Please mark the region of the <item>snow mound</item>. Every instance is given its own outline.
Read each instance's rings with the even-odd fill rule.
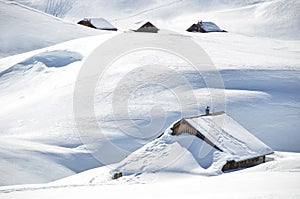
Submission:
[[[18,63],[24,65],[29,65],[39,62],[43,63],[45,66],[50,67],[61,67],[66,66],[74,62],[82,60],[82,55],[77,52],[68,51],[56,50],[57,51],[44,52],[36,55],[32,57],[25,60],[25,61]]]
[[[117,167],[110,172],[112,174],[121,172],[124,175],[155,172],[162,171],[168,172],[191,173],[205,175],[215,175],[220,174],[223,166],[226,162],[226,154],[219,152],[195,136],[189,135],[172,136],[167,130],[163,136],[147,144],[131,154],[115,166]]]
[[[38,63],[42,64],[47,67],[51,68],[52,67],[63,67],[68,65],[74,62],[83,60],[82,59],[82,55],[80,53],[76,52],[61,50],[57,50],[53,51],[49,51],[38,54],[31,57],[7,69],[1,72],[0,73],[0,78],[6,75],[8,75],[12,73],[14,74],[19,71],[19,72],[23,73],[32,68],[33,66],[38,64]]]

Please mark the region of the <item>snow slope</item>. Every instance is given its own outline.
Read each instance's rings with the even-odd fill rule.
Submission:
[[[0,22],[0,28],[1,32],[0,37],[0,58],[12,55],[18,54],[53,45],[59,43],[77,38],[99,34],[101,34],[101,31],[92,30],[70,23],[65,22],[62,20],[33,9],[15,3],[11,1],[1,0],[0,3],[0,16],[2,20]]]
[[[205,17],[214,19],[225,29],[236,33],[240,33],[255,36],[260,36],[272,38],[277,38],[289,40],[300,40],[299,34],[297,34],[300,30],[300,2],[296,0],[269,0],[271,1],[266,1],[256,4],[243,7],[236,9],[231,9],[218,11],[213,13],[210,13]]]
[[[7,171],[0,178],[1,184],[15,184],[24,183],[45,182],[66,176],[100,165],[84,148],[77,134],[75,125],[73,119],[72,98],[73,88],[77,73],[82,59],[104,40],[111,36],[107,34],[97,38],[81,39],[64,43],[59,45],[20,55],[14,56],[8,59],[12,65],[1,64],[0,80],[1,100],[1,104],[7,104],[1,108],[1,131],[1,145],[0,149],[1,159],[1,171]],[[10,179],[11,174],[16,176]],[[43,173],[49,173],[45,176]],[[98,43],[94,41],[98,39]],[[48,171],[54,169],[53,172]]]
[[[0,113],[1,151],[1,169],[8,175],[1,175],[1,185],[46,182],[102,165],[102,163],[95,159],[83,146],[75,124],[72,105],[74,84],[83,59],[97,46],[118,33],[110,33],[91,37],[79,39],[31,52],[10,57],[0,60],[1,75],[0,80],[0,96],[1,104],[5,104]],[[200,43],[210,54],[212,59],[217,62],[226,87],[227,112],[240,122],[256,136],[275,150],[299,151],[298,118],[300,114],[299,107],[299,92],[295,92],[299,87],[299,59],[287,59],[298,56],[296,44],[285,41],[271,40],[257,52],[256,48],[264,39],[229,34],[223,35],[212,34],[203,36],[197,35],[190,35],[195,41]],[[112,102],[111,94],[120,78],[132,70],[132,66],[137,67],[149,62],[160,64],[182,64],[180,60],[176,63],[177,59],[164,53],[160,55],[152,51],[142,51],[128,56],[116,62],[113,68],[106,73],[106,77],[111,79],[99,87],[106,91],[96,93],[96,114],[102,124],[102,129],[107,137],[107,140],[99,140],[99,147],[103,146],[107,141],[125,149],[126,153],[119,157],[116,156],[113,162],[117,162],[155,137],[159,132],[146,138],[140,137],[135,125],[128,121],[120,119],[119,123],[132,131],[126,135],[111,119],[114,115],[109,108]],[[158,106],[164,109],[168,118],[162,130],[181,117],[177,100],[168,89],[149,85],[135,91],[130,98],[129,105],[131,117],[141,119],[134,121],[139,125],[147,125],[152,107]],[[209,95],[204,87],[203,80],[190,70],[183,67],[181,71],[191,83],[202,107],[209,103],[207,97]],[[198,105],[192,103],[184,113],[188,115],[195,115],[199,109]],[[224,53],[220,55],[224,49],[239,54],[240,66],[237,60],[233,60]],[[281,54],[277,53],[277,46],[285,46],[287,50]],[[168,74],[161,74],[159,79],[164,80],[173,77]],[[251,61],[253,56],[257,58],[256,62],[266,63],[264,65],[256,65]],[[173,84],[179,88],[183,85],[179,80]],[[162,115],[152,115],[153,119],[160,119]],[[242,42],[232,45],[237,37]],[[214,43],[219,37],[223,38],[222,42]],[[48,175],[42,175],[50,170],[56,170]],[[267,60],[277,59],[276,64]],[[261,55],[260,51],[266,51],[267,55]],[[281,66],[286,66],[285,70],[280,70]],[[129,91],[124,90],[122,96]],[[17,177],[13,178],[7,177],[12,175]],[[87,120],[86,127],[90,128]],[[244,47],[245,42],[249,48]],[[113,156],[107,152],[108,157]],[[148,78],[153,78],[150,73]],[[135,77],[139,76],[138,72]]]
[[[290,40],[299,40],[300,22],[300,3],[296,0],[246,0],[248,1],[238,0],[231,1],[217,0],[210,1],[202,0],[176,0],[156,1],[158,0],[145,1],[141,0],[137,1],[125,1],[115,0],[108,3],[103,0],[93,0],[79,1],[71,0],[70,5],[70,9],[66,11],[65,18],[71,21],[76,22],[85,17],[105,17],[119,29],[126,29],[135,23],[144,20],[151,20],[160,28],[170,29],[179,31],[184,30],[199,20],[216,22],[221,28],[230,32],[255,36],[285,39]],[[23,0],[15,0],[43,11],[47,9],[47,1]]]
[[[51,198],[55,197],[62,198],[81,198],[85,197],[92,198],[99,198],[99,196],[107,198],[117,198],[126,196],[132,198],[153,198],[186,197],[194,197],[215,198],[265,198],[269,199],[280,198],[299,198],[300,194],[298,186],[299,182],[299,154],[277,152],[269,157],[274,160],[249,169],[225,174],[220,176],[212,176],[208,177],[199,175],[167,172],[151,173],[147,173],[139,175],[133,175],[124,177],[117,180],[112,180],[108,174],[109,168],[102,167],[84,172],[65,179],[47,184],[14,186],[0,187],[0,196],[6,198]]]
[[[74,6],[65,19],[75,21],[83,16],[99,14],[99,10],[96,4],[103,5],[103,12],[115,25],[126,29],[127,25],[146,18],[151,19],[159,26],[177,30],[187,38],[191,38],[205,49],[219,70],[224,82],[226,98],[226,112],[273,149],[278,150],[299,152],[300,80],[300,50],[299,33],[298,1],[292,1],[288,5],[289,13],[283,12],[282,1],[240,1],[207,5],[210,9],[199,12],[200,8],[206,1],[202,1],[187,14],[185,7],[190,7],[192,1],[177,1],[173,3],[156,1],[142,1],[134,2],[114,1],[106,8],[103,1],[74,1]],[[83,61],[98,45],[119,33],[106,33],[67,23],[63,21],[8,1],[0,1],[1,16],[12,24],[1,22],[1,30],[8,31],[1,35],[1,52],[3,56],[24,52],[26,53],[0,59],[0,103],[2,104],[0,114],[0,184],[6,185],[47,182],[103,165],[92,156],[92,149],[85,149],[78,133],[73,114],[73,98],[74,84]],[[112,162],[118,162],[134,151],[153,139],[160,132],[156,132],[145,138],[136,131],[140,127],[147,126],[151,120],[160,121],[164,115],[167,119],[161,130],[165,129],[182,115],[176,98],[169,89],[155,85],[145,85],[134,90],[130,87],[121,90],[121,96],[126,96],[129,90],[133,92],[129,99],[130,121],[119,118],[118,123],[130,130],[130,134],[124,133],[115,123],[110,107],[116,83],[129,72],[131,79],[140,79],[141,74],[130,73],[132,69],[149,63],[167,65],[179,70],[180,74],[190,82],[200,104],[187,104],[184,114],[193,115],[209,103],[209,94],[205,88],[205,83],[200,76],[175,57],[164,53],[160,54],[152,51],[141,51],[118,60],[106,75],[107,81],[98,86],[106,91],[97,90],[95,97],[95,112],[107,139],[100,139],[95,136],[95,140],[99,142],[99,149],[105,152],[105,145],[110,142],[126,151],[119,156],[106,152],[106,157],[113,158]],[[239,193],[253,191],[246,188],[263,180],[256,193],[248,197],[259,197],[263,190],[267,190],[266,197],[274,197],[270,191],[275,187],[277,196],[299,197],[296,189],[299,165],[297,155],[286,154],[277,164],[264,164],[277,169],[280,173],[263,173],[247,174],[232,181],[233,185],[246,184]],[[97,197],[102,188],[85,186],[79,187],[67,182],[64,186],[54,186],[59,193],[46,189],[32,188],[38,192],[26,192],[26,186],[8,188],[4,187],[1,192],[13,192],[6,197],[20,197],[29,194],[63,194],[69,189],[86,193],[94,190]],[[204,20],[212,20],[223,29],[229,30],[229,34],[199,34],[187,33],[183,30],[200,17]],[[190,175],[184,177],[188,185],[192,183],[191,194],[200,185],[194,182],[199,180],[208,186],[205,190],[216,189],[212,184],[217,183],[221,187],[226,184],[220,193],[233,189],[228,180],[237,175],[233,174],[226,177],[222,176],[205,181],[198,177],[187,179]],[[192,155],[187,155],[182,162],[169,169],[175,172],[186,172],[200,164],[207,165],[209,162],[196,161]],[[147,80],[174,80],[174,88],[186,93],[178,76],[163,74],[155,78],[149,74],[142,76]],[[182,146],[175,144],[157,151],[158,155],[171,154],[170,158],[174,152],[186,152]],[[119,181],[123,184],[136,181],[140,176],[132,176]],[[84,123],[89,131],[96,130],[91,127],[88,118],[83,118]],[[290,32],[282,32],[277,26],[278,17],[274,16],[279,16],[278,27],[289,21],[284,25]],[[99,35],[74,40],[58,44],[59,42],[99,33]],[[97,178],[104,184],[111,183],[107,179],[98,178],[96,173],[89,180]],[[154,174],[145,174],[145,181],[158,177]],[[169,181],[171,187],[180,185],[181,179],[173,183]],[[102,167],[105,172],[104,176],[110,178],[109,169]],[[132,187],[116,194],[127,193],[137,187]],[[57,45],[29,52],[25,52],[53,44]],[[158,189],[162,185],[159,183],[148,189]],[[82,4],[89,5],[87,10],[81,8]],[[282,14],[291,20],[281,20]],[[158,112],[152,111],[153,107],[159,107]],[[263,171],[271,168],[259,166]],[[281,166],[288,168],[281,173]],[[162,181],[166,181],[168,175],[162,177]],[[253,13],[258,15],[252,22]],[[110,189],[115,192],[118,186]],[[19,189],[25,192],[14,192]],[[133,85],[131,80],[127,85]],[[279,183],[277,178],[283,179]],[[265,33],[271,32],[272,36]]]

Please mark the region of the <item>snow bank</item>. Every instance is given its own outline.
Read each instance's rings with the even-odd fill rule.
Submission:
[[[46,184],[12,186],[0,187],[0,197],[9,198],[51,198],[55,197],[64,198],[84,198],[88,196],[90,198],[99,198],[99,195],[106,198],[121,198],[128,195],[132,198],[166,198],[182,196],[193,197],[199,197],[199,190],[201,190],[201,197],[208,198],[220,198],[231,199],[233,195],[238,198],[244,198],[248,199],[261,198],[272,199],[289,198],[293,199],[299,198],[300,195],[298,183],[299,179],[299,154],[277,152],[269,157],[275,160],[248,169],[229,173],[219,176],[214,176],[208,177],[183,173],[177,173],[163,172],[152,174],[144,174],[127,176],[114,180],[108,177],[108,171],[106,167],[102,167],[84,172],[62,180]],[[286,165],[283,169],[280,165]]]
[[[132,153],[118,164],[112,166],[116,167],[111,172],[112,175],[120,172],[124,175],[155,172],[163,171],[181,173],[195,173],[203,175],[215,175],[220,174],[223,166],[226,162],[225,155],[218,152],[213,148],[195,136],[189,135],[171,136],[168,129],[162,137],[158,138]]]
[[[57,51],[44,52],[36,55],[27,59],[22,62],[21,62],[18,64],[25,65],[31,65],[37,63],[35,62],[40,62],[44,64],[45,66],[50,67],[61,67],[66,66],[74,62],[82,60],[82,55],[76,52],[56,50]]]
[[[17,71],[21,71],[23,73],[32,68],[34,65],[41,64],[45,66],[50,68],[53,67],[63,67],[73,63],[74,62],[82,60],[82,55],[76,52],[56,50],[57,51],[48,51],[38,54],[27,59],[1,72],[0,73],[0,78],[7,75],[11,75]]]

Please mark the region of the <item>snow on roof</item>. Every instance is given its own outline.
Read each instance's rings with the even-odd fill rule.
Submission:
[[[199,25],[204,31],[209,32],[222,32],[222,31],[215,23],[211,22],[200,22],[198,23]]]
[[[202,134],[209,140],[224,152],[229,154],[232,156],[232,160],[239,161],[243,160],[273,153],[273,150],[253,135],[232,118],[223,112],[219,112],[221,113],[204,116],[193,117],[184,119],[187,122],[194,128],[198,130]]]
[[[114,29],[118,29],[106,20],[107,19],[101,18],[86,18],[83,20],[90,21],[92,25],[93,25],[98,29],[107,29],[105,30],[109,29],[107,30]]]
[[[148,22],[143,20],[142,21],[138,21],[134,23],[129,25],[130,26],[129,29],[133,30],[137,30],[138,29],[146,23]]]

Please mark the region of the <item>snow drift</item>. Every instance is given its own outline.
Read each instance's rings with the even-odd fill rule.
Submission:
[[[171,135],[173,125],[167,129],[163,135],[134,152],[116,165],[116,168],[111,171],[112,174],[119,173],[126,175],[148,172],[166,171],[170,171],[192,173],[196,173],[204,175],[214,175],[222,173],[222,169],[226,162],[231,160],[240,161],[266,155],[273,153],[272,149],[267,146],[240,125],[231,117],[224,113],[205,116],[186,118],[183,121],[190,123],[194,129],[196,129],[205,137],[205,141],[193,135],[187,134]],[[214,147],[208,143],[213,143],[216,147]]]

